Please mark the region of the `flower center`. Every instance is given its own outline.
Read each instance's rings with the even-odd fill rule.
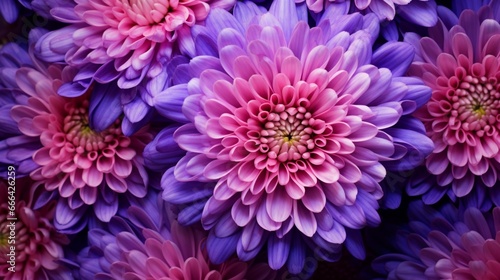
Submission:
[[[143,0],[121,0],[124,7],[129,17],[137,23],[143,25],[145,20],[149,25],[159,23],[165,20],[165,17],[169,12],[177,7],[179,1],[175,1]]]
[[[450,125],[453,127],[457,117],[461,124],[460,128],[466,131],[474,131],[481,136],[485,133],[491,133],[495,131],[498,120],[498,112],[500,109],[500,93],[496,89],[496,81],[484,77],[478,78],[467,75],[463,80],[459,87],[456,91],[456,95],[451,98],[453,103],[451,112]]]
[[[89,102],[85,100],[80,103],[78,102],[70,102],[66,104],[65,109],[67,114],[63,122],[63,131],[66,136],[66,140],[74,145],[79,153],[86,151],[89,152],[96,151],[100,151],[109,146],[109,145],[114,146],[118,145],[118,141],[116,140],[121,134],[120,122],[118,119],[107,129],[101,132],[96,132],[89,127],[88,110]]]
[[[16,236],[15,243],[16,244],[12,243],[13,240],[11,238],[11,243],[9,245],[9,238],[11,231],[11,227],[10,229],[9,224],[6,219],[5,221],[0,222],[0,261],[8,260],[10,258],[9,257],[5,255],[7,254],[11,251],[10,248],[11,246],[16,245],[15,247],[18,249],[23,247],[23,240],[20,239],[20,236]],[[17,224],[15,229],[16,233],[19,233],[22,229],[23,231],[22,223],[20,228]],[[2,216],[6,218],[6,215],[0,215],[1,218]],[[19,221],[16,223],[20,223]],[[6,205],[5,208],[7,208]]]
[[[267,154],[268,158],[278,160],[279,162],[296,161],[302,159],[309,159],[310,155],[309,151],[315,148],[316,144],[315,141],[317,135],[325,131],[327,125],[321,120],[314,119],[306,107],[298,104],[295,106],[286,106],[282,104],[278,104],[274,106],[269,103],[265,103],[260,106],[260,111],[258,115],[258,119],[263,128],[259,131],[260,137],[257,141],[260,152]]]
[[[3,233],[5,232],[0,232],[0,247],[6,246],[8,243],[8,239],[7,234]]]

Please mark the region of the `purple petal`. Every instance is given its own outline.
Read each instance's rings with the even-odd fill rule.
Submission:
[[[286,39],[289,40],[293,29],[298,22],[298,18],[295,3],[295,1],[281,0],[275,0],[271,5],[269,12],[274,15],[276,19],[280,22]]]
[[[154,98],[154,105],[160,114],[168,118],[182,123],[188,121],[182,111],[183,104],[185,99],[188,95],[187,84],[182,84],[173,86],[162,92],[156,94]]]
[[[77,26],[68,26],[48,33],[43,36],[37,41],[35,46],[36,54],[40,57],[45,61],[50,62],[57,62],[64,61],[65,56],[73,47],[74,49],[74,44],[72,36],[73,32],[77,30]],[[3,4],[6,1],[2,1]]]
[[[241,34],[245,34],[245,30],[241,24],[237,21],[235,17],[228,12],[224,10],[220,9],[212,9],[206,20],[206,25],[212,34],[218,34],[225,28],[232,28],[236,30]]]
[[[231,216],[231,213],[226,213],[220,218],[214,228],[214,232],[217,237],[226,237],[233,234],[238,230],[240,229],[236,223],[234,221]],[[246,230],[247,228],[243,229]],[[257,238],[259,237],[254,236]]]
[[[99,67],[99,69],[95,72],[94,77],[94,79],[98,82],[102,84],[106,84],[111,82],[117,79],[121,74],[121,72],[116,71],[114,64],[114,61],[109,61],[109,62]]]
[[[345,242],[346,247],[352,255],[358,259],[362,260],[366,258],[366,254],[363,242],[360,231],[347,229],[347,236],[348,236]]]
[[[149,112],[150,108],[140,97],[136,96],[134,100],[129,103],[125,104],[123,108],[123,111],[128,120],[134,123],[136,123],[142,120]]]
[[[437,6],[434,0],[428,1],[413,1],[407,5],[398,6],[398,11],[400,15],[409,21],[416,24],[421,26],[430,27],[434,26],[437,22],[438,18],[436,12]]]
[[[245,2],[237,1],[233,12],[234,16],[243,26],[247,27],[252,19],[257,15],[262,14],[262,12],[256,4],[250,1],[243,1]]]
[[[202,212],[206,202],[205,200],[201,200],[203,201],[198,201],[191,204],[187,207],[182,210],[178,215],[177,219],[180,224],[183,225],[188,226],[197,223],[201,220],[202,216]]]
[[[94,205],[93,206],[95,215],[96,215],[98,219],[104,222],[109,222],[112,217],[117,213],[119,204],[118,200],[119,199],[115,197],[115,199],[110,203],[108,203],[102,199],[98,199]]]
[[[195,46],[197,55],[205,55],[215,57],[219,56],[218,55],[218,51],[217,46],[215,41],[211,39],[208,35],[204,34],[201,34],[195,37]]]
[[[227,237],[222,238],[216,237],[213,231],[211,231],[208,236],[207,243],[207,247],[208,255],[211,261],[215,264],[220,264],[227,260],[230,256],[234,254],[236,250],[236,246],[240,236],[238,233]]]
[[[272,269],[277,270],[281,268],[286,262],[289,256],[291,241],[291,234],[287,234],[282,239],[273,234],[270,235],[268,242],[268,246],[267,250],[269,258],[269,264]]]
[[[241,236],[241,243],[243,247],[246,251],[250,251],[255,249],[260,245],[262,245],[262,241],[264,233],[264,230],[259,226],[255,220],[252,220],[251,222],[244,227]]]
[[[372,60],[373,64],[380,68],[386,68],[390,69],[394,76],[401,76],[405,74],[414,57],[414,48],[410,45],[406,43],[400,42],[389,42],[380,47],[373,55]]]
[[[112,124],[122,113],[122,108],[120,99],[123,89],[118,88],[112,84],[107,84],[103,85],[99,84],[96,84],[92,93],[90,100],[89,116],[91,125],[96,131],[100,131],[104,130]]]
[[[82,22],[82,20],[75,12],[73,7],[55,7],[50,10],[50,13],[56,20],[67,23],[78,23]]]
[[[0,12],[2,16],[5,20],[6,22],[11,24],[15,22],[17,20],[19,11],[15,0],[4,0],[0,2]]]
[[[86,225],[86,218],[82,218],[85,216],[87,208],[86,206],[78,208],[79,209],[74,210],[69,207],[67,203],[64,199],[60,199],[60,200],[57,204],[55,213],[56,213],[54,220],[56,227],[61,230],[66,231],[75,231],[77,232]]]
[[[290,251],[287,263],[287,267],[290,273],[295,274],[299,274],[302,270],[304,267],[306,256],[306,248],[304,243],[300,237],[295,235],[297,235],[297,233],[295,232],[291,242]]]

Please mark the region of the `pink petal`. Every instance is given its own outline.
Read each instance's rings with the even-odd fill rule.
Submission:
[[[308,210],[303,206],[301,202],[294,201],[293,212],[293,218],[295,226],[306,236],[311,237],[316,233],[317,227],[317,223],[313,213]]]
[[[108,184],[109,188],[118,193],[123,193],[127,191],[127,184],[124,180],[124,179],[113,176],[115,175],[110,174],[106,174],[106,183]]]
[[[285,187],[285,189],[287,193],[292,199],[297,200],[301,199],[304,195],[305,194],[305,190],[304,186],[300,185],[296,183],[292,180],[291,179]]]
[[[87,184],[90,186],[95,187],[99,185],[102,182],[103,178],[103,173],[99,171],[96,167],[97,166],[91,166],[90,168],[83,170],[82,178],[85,182]]]
[[[267,212],[271,218],[275,221],[279,222],[283,222],[291,215],[292,209],[292,200],[285,191],[283,186],[279,186],[274,192],[267,195],[266,202],[266,208]]]
[[[255,216],[255,205],[247,205],[243,204],[241,200],[239,200],[232,206],[231,213],[232,217],[234,221],[238,226],[243,227],[247,225]]]
[[[317,186],[312,187],[306,188],[306,190],[305,194],[301,200],[303,204],[308,210],[312,212],[317,213],[321,212],[324,208],[326,204],[326,197],[322,190]]]
[[[259,225],[259,226],[268,231],[275,231],[279,229],[281,225],[281,222],[274,221],[268,214],[266,210],[266,206],[263,202],[259,207],[257,211],[256,219]]]

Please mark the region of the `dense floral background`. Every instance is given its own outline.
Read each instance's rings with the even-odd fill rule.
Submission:
[[[299,279],[500,279],[500,0],[273,0],[0,0],[0,279],[177,279],[182,280]]]

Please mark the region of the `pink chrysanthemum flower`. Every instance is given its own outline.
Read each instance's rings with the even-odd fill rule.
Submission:
[[[123,257],[110,264],[111,275],[116,279],[122,277],[122,271],[127,271],[125,276],[140,279],[162,279],[160,278],[199,280],[214,280],[273,279],[273,273],[266,264],[254,267],[254,271],[249,270],[249,264],[235,259],[231,259],[219,265],[212,265],[208,258],[206,249],[204,249],[205,237],[203,232],[179,226],[175,221],[172,226],[171,240],[166,240],[156,232],[147,229],[143,231],[145,241],[141,242],[136,236],[126,232],[118,233],[116,247]],[[130,244],[142,244],[138,247],[131,247]]]
[[[418,59],[413,63],[409,71],[410,75],[421,77],[433,91],[431,100],[418,112],[418,117],[424,122],[427,132],[435,144],[435,149],[425,162],[429,172],[437,176],[438,185],[445,186],[450,184],[455,195],[462,197],[470,193],[476,178],[481,180],[486,186],[491,187],[498,181],[500,169],[500,85],[498,81],[500,77],[500,24],[492,18],[492,11],[488,5],[477,12],[465,9],[458,20],[449,14],[443,14],[446,18],[430,31],[430,36],[415,42],[419,53]],[[445,26],[444,22],[455,22],[455,26]],[[411,34],[407,39],[414,39]]]
[[[57,261],[64,259],[63,248],[69,241],[65,235],[58,233],[52,224],[56,204],[51,203],[37,210],[33,210],[30,190],[24,186],[28,186],[27,181],[12,181],[15,188],[9,188],[4,182],[0,182],[0,278],[7,280],[55,279],[56,274],[59,278],[72,276],[66,268]],[[15,204],[10,204],[11,200]]]
[[[154,193],[150,193],[147,197],[140,201],[140,205],[131,206],[126,213],[127,218],[115,217],[103,227],[90,229],[89,236],[90,246],[82,250],[77,258],[81,266],[80,272],[83,279],[101,278],[110,279],[169,279],[202,280],[240,280],[244,279],[261,280],[274,279],[276,274],[267,264],[246,262],[233,258],[219,265],[212,264],[207,255],[206,240],[206,232],[195,226],[189,227],[182,227],[170,217],[170,211],[159,197]]]
[[[211,8],[218,7],[229,9],[233,4],[235,0],[183,0],[177,1],[143,0],[75,0],[75,7],[59,7],[51,9],[51,13],[56,19],[72,25],[47,34],[38,44],[41,57],[45,60],[55,62],[63,59],[72,66],[87,66],[93,63],[94,77],[97,81],[105,83],[117,79],[119,88],[131,88],[137,86],[146,75],[153,77],[161,71],[161,59],[165,57],[169,58],[173,52],[179,51],[184,54],[193,55],[195,46],[189,29],[194,25],[205,20]],[[81,75],[88,76],[89,67]]]
[[[148,175],[144,166],[142,151],[153,136],[146,126],[130,137],[123,135],[120,126],[120,120],[115,121],[112,125],[100,132],[92,131],[88,123],[89,107],[88,95],[76,98],[69,98],[58,96],[57,91],[63,82],[71,78],[72,69],[67,66],[64,70],[54,65],[42,70],[26,67],[15,69],[17,102],[10,110],[11,117],[18,127],[18,134],[8,138],[0,143],[0,151],[5,155],[8,162],[25,168],[24,172],[29,172],[32,179],[49,191],[60,195],[55,218],[57,228],[77,230],[82,228],[89,215],[84,211],[91,207],[100,221],[108,221],[117,212],[119,205],[118,193],[137,197],[144,197],[148,183]],[[46,201],[54,197],[42,196]]]
[[[174,168],[167,170],[162,179],[163,199],[176,204],[192,203],[184,208],[178,219],[188,223],[200,218],[205,228],[211,230],[207,246],[213,262],[221,262],[235,250],[241,259],[250,259],[268,242],[269,261],[273,269],[279,269],[287,262],[292,273],[299,273],[303,267],[306,248],[300,239],[311,240],[332,254],[322,254],[331,261],[345,240],[358,235],[346,233],[351,229],[359,229],[367,224],[376,225],[379,221],[377,200],[383,195],[379,182],[386,176],[386,168],[400,170],[411,168],[418,162],[406,159],[408,154],[424,156],[432,144],[425,135],[421,123],[409,116],[429,95],[428,89],[417,80],[400,76],[411,62],[413,54],[412,46],[402,43],[389,43],[372,54],[372,39],[376,37],[378,22],[374,15],[355,14],[322,21],[317,27],[309,28],[307,22],[298,20],[295,3],[285,0],[273,2],[269,13],[262,14],[251,2],[236,5],[235,17],[222,10],[213,10],[207,19],[207,27],[199,33],[208,46],[217,46],[217,57],[202,54],[191,61],[188,72],[197,74],[186,84],[178,84],[155,96],[156,108],[164,116],[173,116],[172,110],[182,110],[186,122],[173,133],[174,142],[170,140],[168,132],[163,133],[151,145],[162,145],[156,151],[181,148],[187,152]],[[362,245],[355,240],[347,245],[362,258]],[[182,109],[177,104],[182,99]],[[341,29],[349,25],[349,31]]]

